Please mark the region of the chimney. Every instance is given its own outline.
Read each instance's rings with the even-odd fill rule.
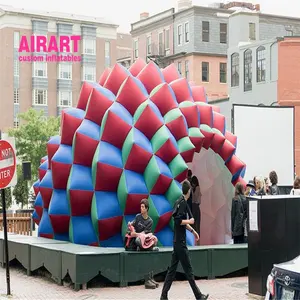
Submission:
[[[148,18],[149,17],[149,13],[147,12],[142,12],[144,13],[140,13],[140,20],[144,20]]]
[[[192,0],[177,0],[177,7],[178,11],[179,11],[190,8],[191,6],[192,8]]]

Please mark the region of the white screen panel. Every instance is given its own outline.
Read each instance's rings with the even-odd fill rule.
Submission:
[[[234,105],[234,133],[238,138],[236,155],[247,165],[246,172],[244,179],[247,181],[251,179],[256,175],[269,176],[270,171],[274,170],[278,173],[279,185],[292,185],[294,180],[294,111],[293,107],[276,107],[250,106]]]

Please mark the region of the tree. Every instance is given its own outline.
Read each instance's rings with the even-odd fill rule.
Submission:
[[[11,192],[11,188],[6,188],[5,191],[6,208],[7,210],[11,207],[12,201]],[[0,209],[1,211],[3,207],[2,206],[2,192],[0,189]]]
[[[40,162],[41,158],[47,154],[46,144],[51,136],[58,135],[59,131],[60,123],[60,118],[54,117],[44,118],[44,111],[38,111],[31,108],[26,112],[19,115],[21,127],[9,130],[9,136],[15,137],[16,143],[17,154],[18,158],[22,161],[31,161],[32,177],[35,181],[38,177],[38,167],[40,166]]]
[[[17,204],[21,204],[21,208],[23,209],[23,206],[27,204],[28,204],[29,191],[28,190],[28,182],[23,179],[22,168],[23,167],[19,166],[17,168],[17,183],[13,190],[13,195]]]

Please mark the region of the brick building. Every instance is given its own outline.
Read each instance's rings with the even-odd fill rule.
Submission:
[[[128,33],[117,33],[117,62],[128,68],[132,63],[132,38],[130,34]]]
[[[2,42],[0,46],[0,109],[1,113],[0,128],[4,132],[8,127],[18,126],[18,113],[23,112],[32,107],[38,110],[43,110],[46,116],[58,116],[63,108],[76,105],[82,81],[97,81],[105,67],[113,65],[117,58],[117,25],[100,18],[89,17],[59,13],[27,11],[23,9],[18,9],[8,6],[0,6],[0,38]],[[28,41],[32,35],[56,36],[81,35],[79,54],[75,54],[81,56],[81,61],[72,63],[64,62],[60,63],[54,62],[20,62],[18,51],[21,37],[26,36]]]

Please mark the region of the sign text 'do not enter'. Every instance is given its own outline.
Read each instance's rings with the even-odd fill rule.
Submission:
[[[0,189],[2,189],[8,187],[14,177],[16,170],[16,157],[15,152],[12,146],[9,142],[2,140],[0,140]]]

